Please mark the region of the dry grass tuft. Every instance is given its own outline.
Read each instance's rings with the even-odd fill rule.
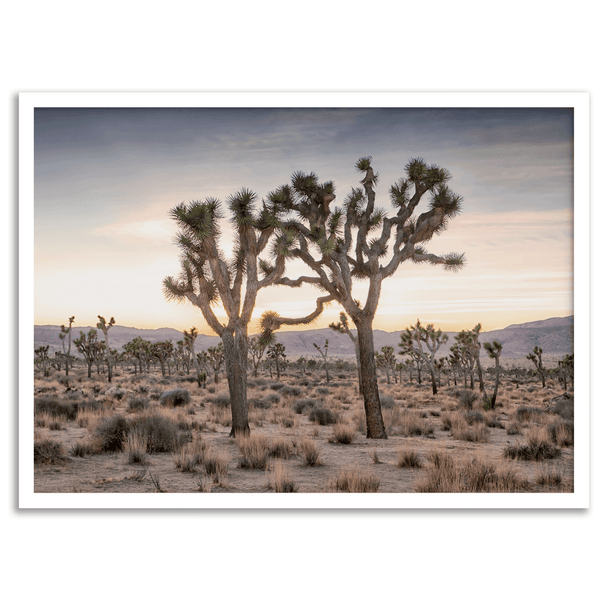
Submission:
[[[252,469],[265,470],[268,466],[270,448],[268,438],[261,435],[256,435],[252,436],[244,436],[236,438],[235,442],[242,454],[238,462],[238,467],[246,469]]]
[[[397,466],[400,468],[422,468],[422,463],[419,455],[417,452],[410,450],[398,449],[397,460]]]
[[[561,455],[561,450],[552,444],[547,429],[540,427],[535,427],[528,431],[525,444],[517,444],[509,446],[504,450],[503,457],[508,458],[521,460],[538,461],[557,458]]]
[[[307,466],[319,466],[324,465],[320,459],[320,450],[318,444],[312,440],[307,438],[303,438],[300,442],[299,449],[304,458],[304,464]]]
[[[298,487],[289,471],[282,463],[278,462],[274,467],[273,472],[273,476],[268,478],[267,484],[267,488],[272,490],[277,493],[295,493],[299,491]]]
[[[356,433],[355,429],[352,425],[344,423],[338,423],[333,426],[333,435],[329,438],[329,442],[332,443],[346,444],[347,445],[351,444],[353,440]]]
[[[379,490],[380,480],[376,475],[367,471],[360,467],[356,466],[343,468],[332,483],[332,487],[338,492],[357,493],[375,493]]]

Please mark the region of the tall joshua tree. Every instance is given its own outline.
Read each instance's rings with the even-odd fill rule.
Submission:
[[[316,174],[293,173],[291,185],[279,187],[277,194],[279,199],[294,215],[282,224],[295,234],[299,247],[292,250],[290,255],[303,261],[313,272],[313,276],[301,276],[294,280],[280,276],[276,283],[293,287],[307,283],[326,291],[329,298],[341,304],[356,327],[360,353],[360,364],[368,438],[387,438],[380,405],[373,341],[373,322],[381,293],[383,281],[394,274],[400,265],[407,261],[441,264],[447,270],[455,271],[463,265],[465,256],[453,253],[440,256],[427,252],[423,244],[446,228],[448,220],[459,213],[462,199],[448,188],[449,171],[434,165],[427,165],[423,159],[412,159],[405,167],[406,176],[390,187],[390,194],[395,213],[390,216],[375,204],[378,175],[373,170],[371,156],[357,160],[356,167],[364,176],[361,182],[362,188],[353,188],[346,198],[343,207],[330,208],[336,196],[333,182],[320,183]],[[353,283],[357,280],[368,280],[368,295],[363,307],[353,294]],[[415,211],[425,195],[429,195],[429,207],[417,217]]]
[[[196,327],[191,327],[191,330],[183,330],[183,345],[187,351],[188,363],[187,371],[189,374],[189,362],[191,361],[196,371],[198,387],[202,387],[205,379],[201,370],[198,357],[195,351],[195,341],[197,338],[199,333]]]
[[[98,341],[96,329],[91,328],[87,335],[82,331],[80,331],[80,337],[74,340],[74,343],[79,353],[83,354],[88,367],[88,378],[91,378],[91,373],[92,365],[96,362],[103,351],[104,346],[102,342]]]
[[[108,382],[111,383],[112,381],[112,356],[110,350],[108,338],[108,332],[112,326],[114,326],[116,322],[113,316],[108,323],[107,323],[104,317],[98,315],[99,323],[95,326],[103,332],[105,337],[106,355],[106,359],[108,367]]]
[[[489,357],[495,359],[495,384],[493,394],[490,401],[490,408],[495,410],[495,406],[499,384],[500,368],[500,356],[503,347],[501,343],[494,339],[493,342],[485,342],[484,347]]]
[[[249,354],[252,364],[253,371],[254,377],[258,377],[258,368],[265,352],[267,348],[267,345],[264,340],[260,337],[254,337],[249,340],[248,347]]]
[[[536,345],[534,348],[533,353],[528,354],[526,358],[533,362],[540,377],[542,382],[542,387],[545,388],[545,370],[543,366],[542,360],[542,356],[543,352],[542,348]]]
[[[435,366],[435,355],[442,345],[448,341],[448,335],[442,332],[440,328],[436,331],[432,324],[423,327],[418,319],[415,325],[408,327],[401,335],[401,353],[405,354],[411,351],[420,357],[428,366],[431,375],[432,387],[432,393],[437,395],[436,369]]]
[[[181,252],[181,274],[176,277],[165,277],[163,284],[166,300],[187,301],[199,308],[206,322],[222,340],[231,401],[232,419],[231,437],[249,434],[247,399],[248,326],[254,309],[258,292],[283,275],[285,271],[285,262],[294,244],[294,236],[280,227],[280,217],[286,209],[275,194],[269,194],[260,209],[256,209],[257,195],[249,190],[243,189],[229,197],[227,203],[232,215],[231,221],[235,236],[235,245],[232,259],[228,260],[220,248],[220,225],[223,215],[220,202],[213,198],[188,204],[183,203],[172,209],[171,215],[179,227],[176,242]],[[213,309],[216,303],[221,303],[227,317],[225,323],[218,319]],[[260,257],[269,248],[275,264],[270,265]]]

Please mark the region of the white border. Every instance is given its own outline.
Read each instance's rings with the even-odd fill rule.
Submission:
[[[413,508],[439,509],[476,508],[509,509],[590,508],[590,333],[590,254],[589,141],[589,93],[314,93],[310,92],[290,93],[215,93],[20,93],[19,98],[19,455],[19,508],[151,509],[155,508],[268,509],[302,509]],[[577,407],[575,413],[576,446],[575,457],[575,493],[568,494],[224,494],[34,494],[33,489],[33,405],[29,391],[33,389],[33,371],[31,367],[31,349],[33,345],[33,224],[34,220],[33,157],[33,116],[35,107],[465,107],[573,107],[575,111],[575,185],[574,292]]]

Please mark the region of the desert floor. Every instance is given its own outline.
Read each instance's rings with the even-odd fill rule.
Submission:
[[[58,442],[35,455],[35,492],[128,493],[270,493],[278,491],[313,492],[373,491],[392,493],[431,492],[574,492],[574,456],[572,414],[564,416],[547,411],[549,401],[565,391],[553,380],[544,389],[536,378],[521,383],[517,389],[514,382],[502,381],[495,410],[484,411],[479,394],[471,409],[461,397],[463,386],[446,386],[446,378],[435,397],[427,379],[421,385],[405,381],[388,385],[384,376],[379,383],[388,440],[367,439],[364,412],[355,377],[347,373],[335,373],[328,384],[323,373],[310,375],[284,374],[279,382],[266,376],[248,378],[249,415],[253,444],[229,437],[231,419],[226,380],[200,389],[191,376],[150,374],[137,375],[119,370],[110,385],[104,375],[95,374],[89,380],[86,371],[75,371],[66,382],[64,373],[35,377],[35,445]],[[121,450],[102,450],[102,424],[120,414],[128,421],[153,413],[181,434],[171,451],[151,452],[129,433]],[[161,393],[177,388],[187,390],[192,401],[184,406],[170,407],[159,404]],[[538,449],[537,460],[506,457],[506,448]],[[88,401],[73,418],[56,412],[54,406]],[[320,416],[336,421],[326,425],[309,419]],[[490,380],[486,384],[489,393],[494,386]]]

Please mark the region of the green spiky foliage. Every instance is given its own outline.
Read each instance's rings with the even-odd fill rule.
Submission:
[[[401,335],[401,354],[409,354],[418,356],[429,368],[431,376],[433,395],[437,394],[435,355],[442,345],[448,341],[448,335],[442,332],[441,329],[436,330],[432,324],[428,324],[425,328],[418,319],[416,324],[408,327]]]
[[[103,316],[98,315],[99,322],[96,324],[97,329],[103,332],[105,337],[105,346],[107,350],[105,357],[107,362],[108,370],[108,380],[110,384],[112,381],[112,355],[110,349],[108,337],[108,333],[111,327],[115,325],[116,322],[113,316],[108,323]]]
[[[536,370],[542,382],[542,387],[545,388],[546,377],[545,379],[546,373],[545,369],[543,366],[543,361],[542,356],[543,352],[542,348],[536,345],[533,350],[533,353],[527,354],[526,358],[534,363]]]
[[[456,271],[465,264],[464,254],[456,253],[437,255],[427,251],[425,245],[433,236],[444,231],[450,220],[460,213],[462,198],[450,190],[447,184],[451,176],[448,171],[436,165],[427,164],[422,158],[413,159],[406,165],[404,177],[390,187],[393,213],[389,215],[375,203],[378,174],[374,171],[372,156],[359,158],[355,166],[361,177],[360,187],[352,188],[340,207],[333,206],[336,191],[332,182],[321,183],[315,173],[294,172],[285,193],[291,215],[282,220],[282,225],[295,233],[297,244],[291,250],[291,256],[300,260],[313,271],[313,277],[304,276],[293,279],[281,277],[275,283],[292,287],[309,284],[326,293],[325,302],[334,300],[341,304],[357,328],[358,343],[363,349],[359,358],[367,418],[367,437],[386,437],[380,405],[374,353],[372,325],[380,297],[383,280],[392,275],[406,261],[441,266],[448,271]],[[353,298],[353,285],[356,280],[368,280],[368,296],[363,307]],[[424,200],[429,204],[419,213]]]

